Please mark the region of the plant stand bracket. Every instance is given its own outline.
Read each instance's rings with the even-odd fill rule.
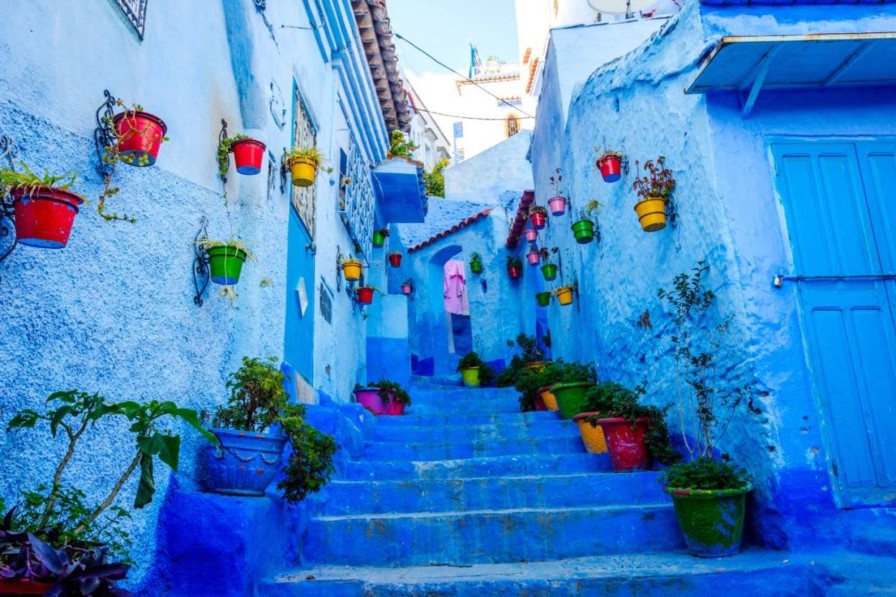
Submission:
[[[200,241],[208,238],[207,226],[208,220],[206,216],[202,216],[200,223],[200,227],[194,239],[194,258],[192,268],[192,274],[195,291],[193,299],[194,304],[201,307],[204,303],[202,297],[209,285],[210,280],[209,257]]]
[[[14,210],[9,194],[4,194],[0,196],[0,238],[5,238],[14,232]],[[14,160],[18,155],[18,148],[13,138],[5,134],[0,136],[0,159],[4,158],[8,161],[10,169],[15,169]],[[12,244],[0,254],[0,263],[2,263],[13,251],[17,246],[17,239],[13,233]]]

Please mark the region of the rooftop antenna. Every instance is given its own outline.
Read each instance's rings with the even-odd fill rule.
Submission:
[[[598,13],[598,21],[602,13],[617,14],[624,14],[626,19],[630,19],[634,17],[634,13],[643,10],[656,2],[656,0],[587,0],[588,5]]]

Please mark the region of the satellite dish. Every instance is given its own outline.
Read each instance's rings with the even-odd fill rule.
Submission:
[[[656,3],[657,0],[587,0],[588,5],[594,10],[599,13],[618,14],[624,14],[626,18],[631,18],[636,11],[640,11]]]

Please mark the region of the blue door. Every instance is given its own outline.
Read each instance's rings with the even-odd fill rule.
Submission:
[[[286,282],[286,312],[284,354],[284,360],[311,385],[313,385],[313,357],[315,298],[317,294],[315,287],[315,266],[312,239],[295,209],[291,209],[289,220]]]
[[[896,144],[873,141],[781,143],[772,145],[778,188],[782,198],[793,255],[797,289],[807,357],[817,400],[821,409],[831,456],[831,472],[841,507],[896,505],[896,323],[894,319],[896,288],[890,274],[896,273],[896,217],[890,208],[896,183]]]

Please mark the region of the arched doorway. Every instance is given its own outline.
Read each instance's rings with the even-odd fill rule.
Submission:
[[[435,375],[448,375],[454,372],[459,358],[473,349],[473,324],[469,309],[469,304],[466,294],[467,273],[466,262],[461,245],[450,245],[433,254],[428,263],[426,281],[428,289],[430,328],[432,332],[429,345],[433,359],[433,371]]]

